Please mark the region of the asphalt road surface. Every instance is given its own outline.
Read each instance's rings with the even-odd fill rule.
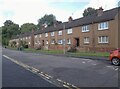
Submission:
[[[12,62],[4,57],[2,59],[3,64],[1,65],[3,65],[3,69],[2,69],[3,71],[2,76],[3,74],[2,83],[2,87],[56,87],[56,86],[52,84],[47,81],[46,81],[42,78],[41,77],[36,75],[36,74],[31,73],[31,72],[26,70],[20,66]]]
[[[35,53],[28,53],[20,51],[15,51],[7,49],[3,49],[3,55],[5,55],[11,58],[21,62],[29,66],[31,66],[41,71],[46,73],[51,76],[55,79],[59,79],[66,82],[74,85],[80,87],[118,87],[118,67],[116,66],[111,65],[109,61],[108,60],[102,61],[104,60],[97,60],[87,59],[79,58],[67,57],[59,56],[47,55]]]

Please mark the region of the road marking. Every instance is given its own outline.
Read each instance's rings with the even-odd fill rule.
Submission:
[[[6,59],[10,60],[15,63],[19,65],[20,66],[21,66],[27,70],[28,70],[33,73],[38,75],[42,75],[40,76],[44,78],[42,79],[44,79],[50,83],[54,84],[54,82],[58,84],[59,85],[61,85],[69,89],[81,89],[76,86],[72,84],[66,82],[59,79],[55,79],[54,77],[47,74],[48,73],[40,72],[41,71],[33,67],[27,65],[21,62],[11,58],[5,55],[3,55]],[[50,80],[55,80],[53,81]]]
[[[92,65],[98,65],[94,63],[93,63]]]
[[[84,64],[87,63],[83,61],[82,63]]]

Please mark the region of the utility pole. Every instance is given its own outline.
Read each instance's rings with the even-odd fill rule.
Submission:
[[[63,51],[64,55],[66,50],[65,49],[66,44],[66,40],[65,37],[66,39],[65,32],[65,23],[63,23],[63,32],[64,30],[63,35],[64,36],[63,43]]]

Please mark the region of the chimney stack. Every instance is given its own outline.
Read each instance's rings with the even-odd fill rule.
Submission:
[[[70,16],[69,18],[68,18],[69,23],[70,22],[74,19]]]
[[[42,24],[41,29],[44,30],[45,28],[45,24]]]
[[[98,10],[97,8],[97,14],[98,16],[102,16],[103,12],[103,8],[101,7],[100,6]]]

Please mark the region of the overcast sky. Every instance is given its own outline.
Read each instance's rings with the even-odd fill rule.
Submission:
[[[50,1],[46,0],[0,0],[0,26],[2,26],[5,21],[8,20],[12,20],[13,22],[18,24],[21,25],[25,23],[32,23],[36,24],[38,23],[37,21],[46,14],[51,14],[55,15],[57,20],[65,22],[66,21],[67,21],[69,16],[72,16],[74,20],[75,19],[82,17],[82,14],[85,8],[90,7],[94,7],[92,8],[98,9],[98,7],[102,6],[104,10],[107,10],[112,8],[117,7],[117,4],[119,0],[48,0]]]

